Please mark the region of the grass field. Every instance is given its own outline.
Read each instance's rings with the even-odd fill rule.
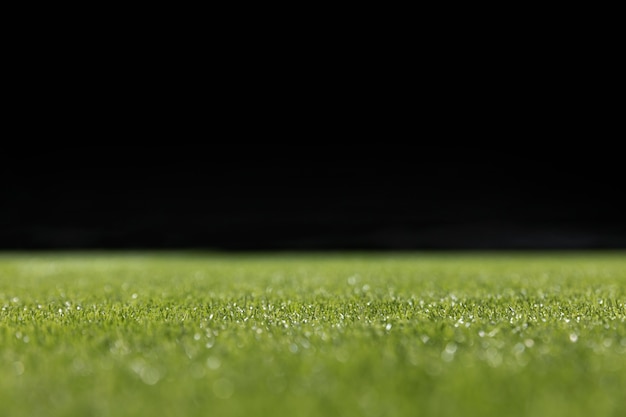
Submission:
[[[413,253],[261,254],[235,255],[178,252],[144,253],[0,253],[0,414],[4,417],[292,416],[457,416],[618,417],[626,411],[626,252],[524,253]]]

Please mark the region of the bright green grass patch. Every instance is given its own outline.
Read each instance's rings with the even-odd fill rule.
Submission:
[[[156,253],[0,254],[0,415],[10,417],[278,416],[509,416],[622,416],[626,407],[626,252],[550,253],[261,254],[236,255],[168,252]]]

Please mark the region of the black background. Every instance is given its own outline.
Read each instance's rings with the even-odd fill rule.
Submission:
[[[626,231],[621,113],[618,106],[622,76],[612,42],[605,42],[609,29],[598,31],[597,40],[569,20],[557,26],[542,17],[529,31],[526,23],[508,19],[478,25],[462,13],[450,20],[450,13],[429,16],[424,25],[403,24],[395,18],[355,19],[351,10],[349,24],[335,14],[322,25],[298,19],[262,27],[237,23],[211,26],[208,36],[204,25],[148,19],[109,31],[85,21],[41,35],[21,33],[23,43],[14,43],[7,81],[4,137],[0,145],[0,249],[161,248],[201,248],[221,250],[374,249],[515,249],[626,248]]]
[[[4,149],[2,160],[2,205],[0,209],[0,248],[5,250],[36,249],[146,249],[277,250],[582,249],[626,248],[626,226],[620,158],[617,149],[522,143],[457,145],[454,141],[410,140],[394,143],[379,136],[374,140],[329,141],[267,140],[201,140],[185,143],[172,136],[165,141],[116,144],[106,141],[86,144],[26,143]]]

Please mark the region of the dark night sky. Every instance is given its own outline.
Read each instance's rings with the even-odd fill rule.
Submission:
[[[174,142],[170,145],[136,145],[114,146],[110,144],[26,146],[3,151],[0,249],[161,248],[200,248],[224,250],[373,249],[585,249],[626,247],[626,208],[621,195],[621,169],[613,151],[547,152],[539,148],[441,145],[375,143],[358,145],[306,142],[289,145],[199,141],[192,146]]]

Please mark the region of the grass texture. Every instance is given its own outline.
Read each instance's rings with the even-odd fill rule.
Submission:
[[[0,415],[10,417],[308,416],[322,417],[445,416],[518,416],[585,417],[622,416],[626,406],[626,252],[514,253],[408,253],[228,254],[177,252],[0,253]]]

